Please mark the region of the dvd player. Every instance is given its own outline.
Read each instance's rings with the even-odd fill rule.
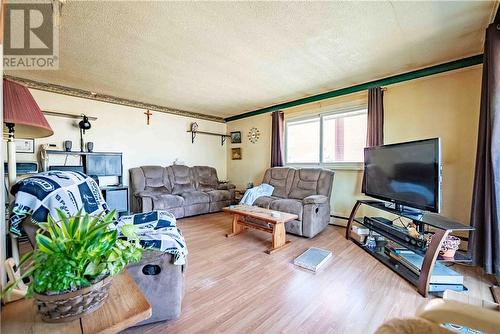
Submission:
[[[409,235],[408,231],[403,227],[393,225],[392,221],[382,217],[364,217],[364,225],[368,227],[372,226],[397,238],[403,240],[408,243],[423,250],[427,249],[426,241],[421,239],[415,238]]]

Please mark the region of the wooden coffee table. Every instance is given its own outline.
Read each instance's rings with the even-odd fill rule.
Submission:
[[[250,228],[272,233],[272,247],[265,252],[270,254],[287,246],[291,242],[286,239],[285,223],[299,218],[297,215],[262,208],[254,206],[236,205],[222,209],[226,212],[233,214],[232,233],[225,236],[227,237],[231,237],[239,234],[247,228]],[[272,226],[269,227],[248,222],[243,219],[247,217],[250,217]]]

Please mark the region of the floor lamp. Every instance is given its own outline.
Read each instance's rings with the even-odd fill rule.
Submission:
[[[8,135],[7,144],[8,172],[8,182],[9,190],[16,181],[17,174],[16,169],[16,158],[15,135],[21,138],[41,138],[51,136],[53,131],[27,87],[7,79],[3,79],[3,119],[4,125],[3,132]],[[10,233],[11,241],[12,255],[17,264],[19,261],[19,253],[16,238]],[[5,259],[1,259],[2,267]],[[6,224],[3,220],[0,224]],[[0,236],[3,238],[7,236]]]

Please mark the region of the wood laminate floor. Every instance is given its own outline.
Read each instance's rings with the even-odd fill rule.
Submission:
[[[127,333],[332,333],[371,333],[388,318],[413,316],[417,307],[428,300],[419,295],[414,287],[354,244],[344,238],[345,228],[329,226],[315,238],[309,239],[288,235],[290,246],[271,255],[263,252],[269,247],[271,235],[264,232],[248,230],[232,238],[226,238],[225,234],[231,232],[231,216],[223,213],[217,213],[178,220],[178,225],[183,232],[189,248],[186,293],[181,317],[175,321],[158,323],[129,329]],[[292,264],[295,257],[312,245],[333,250],[333,258],[316,274],[299,269]],[[491,300],[490,280],[477,269],[455,264],[455,269],[464,273],[468,293],[479,298]]]

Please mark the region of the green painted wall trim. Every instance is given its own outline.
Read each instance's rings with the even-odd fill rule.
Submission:
[[[275,111],[322,100],[330,98],[349,94],[365,90],[379,86],[385,86],[415,79],[441,73],[480,64],[483,62],[483,54],[473,56],[453,61],[425,68],[373,81],[353,86],[332,91],[284,103],[279,104],[261,109],[225,118],[226,123],[232,121]]]

